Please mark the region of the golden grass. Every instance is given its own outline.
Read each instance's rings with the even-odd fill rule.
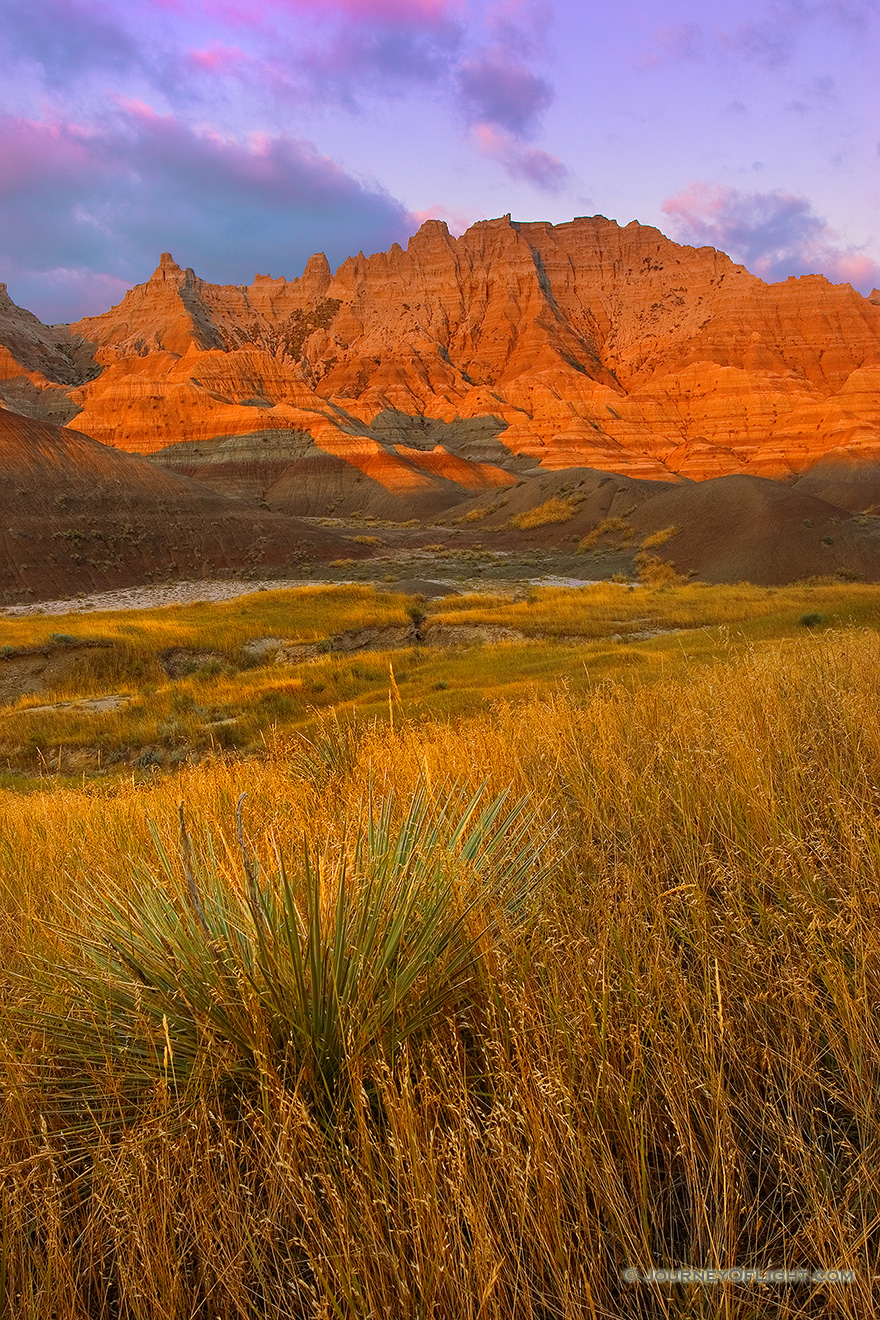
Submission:
[[[880,626],[880,589],[872,585],[843,584],[779,587],[685,585],[670,591],[655,591],[622,583],[602,582],[582,589],[536,588],[525,601],[480,594],[439,602],[432,616],[445,622],[467,621],[513,627],[527,633],[581,636],[591,638],[662,628],[742,627],[747,636],[770,637],[795,631],[804,612],[818,612],[825,626]]]
[[[546,525],[566,522],[572,518],[577,508],[577,502],[571,498],[552,497],[546,501],[520,514],[512,516],[509,521],[511,527],[526,530]]]
[[[630,545],[635,534],[633,529],[625,517],[604,517],[591,531],[580,540],[577,547],[578,551],[587,551],[593,549],[602,537],[608,535],[616,535],[618,539],[618,544],[620,548]]]
[[[380,591],[371,586],[346,585],[330,588],[319,586],[261,592],[218,603],[199,602],[153,609],[0,619],[0,645],[19,646],[42,645],[57,633],[78,639],[100,637],[158,650],[174,646],[215,649],[232,654],[246,642],[260,636],[280,636],[313,641],[341,630],[405,621],[405,603],[402,596]]]
[[[645,551],[661,547],[666,544],[680,532],[680,528],[675,525],[671,525],[646,536],[641,543],[641,549]]]
[[[747,647],[816,630],[880,626],[880,591],[875,587],[848,585],[781,588],[680,586],[668,590],[604,582],[582,590],[536,589],[524,600],[482,595],[453,598],[426,607],[430,618],[444,623],[508,627],[535,639],[525,644],[477,645],[451,651],[426,646],[388,653],[327,654],[291,667],[256,661],[241,648],[262,635],[318,642],[346,629],[411,623],[407,599],[358,586],[261,593],[235,602],[96,616],[4,621],[5,635],[19,645],[43,641],[53,631],[106,638],[113,645],[83,653],[74,670],[49,690],[21,698],[3,713],[0,753],[9,772],[78,774],[145,772],[213,751],[262,753],[269,730],[310,732],[329,710],[388,719],[389,661],[392,657],[405,716],[452,718],[476,713],[498,698],[521,701],[564,682],[574,695],[612,678],[629,686],[675,676]],[[218,652],[221,659],[183,677],[169,681],[157,657],[171,646]],[[32,714],[30,709],[110,693],[130,698],[120,709],[100,714],[72,706]]]
[[[880,1256],[878,1113],[880,914],[877,784],[880,780],[880,640],[873,630],[827,635],[792,624],[790,636],[645,686],[610,682],[503,705],[461,722],[405,720],[397,703],[394,728],[329,718],[307,740],[268,739],[263,761],[207,761],[144,785],[120,782],[71,791],[2,794],[3,1055],[0,1166],[4,1171],[1,1282],[8,1314],[40,1320],[395,1316],[482,1320],[697,1317],[860,1320],[871,1313]],[[440,787],[449,780],[531,799],[540,808],[533,838],[551,864],[526,927],[505,927],[484,944],[468,1007],[437,1017],[431,1034],[392,1061],[374,1060],[329,1121],[289,1079],[226,1093],[209,1082],[176,1096],[173,1029],[167,1032],[166,1078],[144,1082],[136,1114],[97,1129],[70,1109],[77,1082],[59,1056],[50,1014],[66,1012],[52,962],[76,968],[79,935],[92,934],[103,893],[142,890],[135,862],[164,886],[148,824],[175,857],[177,802],[182,801],[202,856],[212,833],[216,875],[239,886],[234,803],[245,790],[248,849],[271,875],[273,837],[293,868],[301,839],[342,841],[363,816],[364,789],[405,802],[424,784]],[[625,1285],[623,1267],[837,1267],[855,1272],[848,1285]],[[119,1075],[98,1071],[87,1081],[111,1102]],[[779,592],[773,610],[792,613],[803,597]],[[840,609],[868,609],[857,590]],[[47,977],[33,960],[40,950],[51,958]],[[689,588],[677,609],[698,610]]]

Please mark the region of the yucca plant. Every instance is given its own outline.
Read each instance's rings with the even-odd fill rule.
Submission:
[[[276,846],[271,874],[262,874],[245,846],[239,800],[238,827],[243,873],[237,882],[224,878],[210,839],[197,854],[180,808],[181,856],[175,863],[154,832],[163,878],[143,868],[133,891],[124,893],[103,881],[67,969],[43,958],[33,974],[45,987],[55,984],[41,1016],[54,1089],[68,1111],[86,1104],[92,1117],[114,1099],[123,1115],[159,1085],[181,1099],[207,1084],[230,1091],[296,1088],[323,1109],[342,1100],[353,1069],[393,1059],[402,1043],[425,1034],[448,1008],[461,1008],[485,939],[519,912],[542,873],[532,842],[533,815],[523,800],[510,807],[505,793],[491,800],[455,787],[434,795],[422,784],[399,820],[393,794],[377,809],[368,801],[364,821],[347,845],[318,850],[305,843],[298,865],[291,867]]]

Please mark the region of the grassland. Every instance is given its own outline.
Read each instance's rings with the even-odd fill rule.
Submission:
[[[475,713],[498,699],[521,700],[562,683],[576,696],[609,679],[633,685],[682,673],[748,647],[800,636],[807,628],[822,631],[880,626],[880,593],[872,587],[831,585],[779,588],[681,586],[667,591],[610,583],[579,590],[538,588],[519,596],[482,594],[447,598],[430,605],[364,586],[267,592],[229,602],[114,613],[8,619],[0,622],[2,651],[96,639],[108,644],[83,653],[61,679],[6,704],[0,736],[0,762],[11,775],[146,772],[218,751],[261,754],[269,733],[309,733],[332,711],[342,718],[388,718],[390,699],[399,716],[453,718]],[[246,648],[265,636],[329,647],[331,637],[348,632],[410,626],[413,608],[427,612],[429,623],[519,634],[528,640],[443,648],[426,646],[319,654],[295,666],[261,662]],[[169,679],[161,658],[173,649],[191,650],[195,658],[177,679]],[[117,709],[95,712],[76,702],[109,695],[122,698]]]
[[[250,716],[254,750],[205,748],[199,763],[146,773],[31,778],[26,792],[1,791],[2,1056],[0,1311],[29,1320],[435,1317],[473,1320],[695,1317],[861,1318],[871,1314],[880,1261],[880,1147],[877,1118],[880,981],[880,591],[860,587],[635,589],[608,586],[581,593],[537,591],[521,601],[475,596],[434,607],[437,620],[509,627],[542,640],[460,650],[319,656],[291,675],[290,709]],[[251,712],[285,678],[272,667],[232,668],[245,642],[262,634],[319,640],[345,627],[406,621],[406,603],[357,589],[290,600],[250,598],[244,621],[228,606],[133,617],[16,621],[7,645],[22,646],[77,627],[134,648],[144,663],[162,647],[207,644],[229,656],[229,673],[129,676],[149,718],[186,697]],[[622,1269],[684,1266],[853,1270],[853,1282],[826,1284],[625,1284]],[[451,826],[473,794],[487,805],[503,793],[523,807],[511,849],[467,845]],[[344,932],[366,929],[361,897],[379,893],[371,963]],[[514,855],[535,859],[515,905],[508,902]],[[121,712],[95,716],[90,732],[58,724],[53,736],[91,738]],[[243,855],[237,838],[236,803],[244,792]],[[412,931],[394,918],[409,903]]]

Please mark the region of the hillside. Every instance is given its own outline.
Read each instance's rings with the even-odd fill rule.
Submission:
[[[237,571],[301,574],[306,565],[343,553],[355,559],[365,551],[335,535],[247,505],[135,457],[113,450],[74,430],[38,422],[0,408],[0,603],[180,577],[196,578]]]

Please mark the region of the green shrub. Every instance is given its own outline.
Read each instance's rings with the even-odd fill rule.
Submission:
[[[153,831],[162,875],[140,868],[131,893],[106,886],[90,903],[85,927],[90,933],[75,939],[67,968],[56,967],[57,954],[36,962],[33,974],[53,1008],[44,1008],[41,1023],[65,1103],[97,1121],[110,1093],[115,1114],[135,1112],[158,1085],[179,1100],[193,1099],[207,1084],[214,1093],[260,1095],[281,1087],[307,1095],[320,1111],[344,1099],[352,1072],[391,1059],[403,1043],[425,1035],[447,1009],[463,1010],[484,937],[496,930],[503,915],[517,913],[541,875],[527,837],[532,821],[522,802],[507,809],[505,793],[486,803],[456,787],[437,796],[420,786],[399,824],[393,795],[376,811],[371,804],[349,847],[307,846],[293,870],[276,850],[273,874],[261,875],[243,842],[240,799],[238,821],[243,873],[238,884],[223,877],[210,839],[197,855],[180,810],[181,858],[175,863]]]

